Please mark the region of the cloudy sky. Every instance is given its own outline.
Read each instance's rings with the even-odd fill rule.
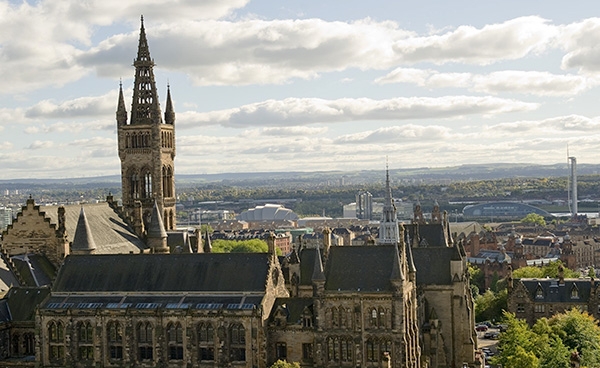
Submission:
[[[597,1],[579,1],[571,6],[562,0],[535,1],[427,0],[414,1],[364,0],[309,1],[305,0],[18,0],[0,0],[0,179],[82,177],[119,174],[120,163],[117,154],[115,113],[120,79],[125,90],[126,106],[130,106],[141,13],[144,17],[161,105],[164,109],[167,85],[170,85],[176,112],[177,174],[267,171],[383,169],[387,155],[390,168],[439,167],[473,163],[566,163],[567,147],[580,163],[600,162],[600,17]]]

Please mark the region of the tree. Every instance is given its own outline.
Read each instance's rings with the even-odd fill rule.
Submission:
[[[530,329],[525,321],[521,319],[517,319],[514,313],[504,312],[504,322],[508,327],[506,331],[500,335],[500,339],[498,345],[499,355],[491,359],[492,364],[502,364],[503,367],[511,368],[530,367],[539,367],[539,360],[535,353],[538,349],[544,347],[536,346],[537,335]]]
[[[492,320],[497,321],[502,318],[503,311],[507,309],[507,290],[505,289],[496,293],[488,289],[483,295],[478,295],[475,299],[475,315],[476,321],[481,321]]]
[[[268,246],[266,242],[262,240],[258,239],[240,240],[241,241],[230,240],[226,240],[218,239],[212,242],[212,251],[215,253],[264,253],[268,252]]]
[[[543,216],[535,213],[529,213],[529,214],[524,217],[524,218],[519,221],[522,223],[533,224],[542,226],[546,226],[546,222]]]
[[[217,253],[264,253],[268,252],[268,246],[266,242],[260,239],[253,239],[236,241],[234,240],[226,240],[218,239],[212,242],[212,252]],[[277,255],[281,255],[281,250],[278,248],[276,248]]]
[[[600,328],[593,317],[577,308],[573,308],[567,312],[555,315],[548,321],[553,330],[562,340],[565,346],[571,350],[577,350],[582,360],[582,366],[596,367],[600,365]]]
[[[279,360],[274,363],[274,364],[269,367],[272,368],[300,368],[300,367],[299,363],[295,362],[291,363],[281,360]]]
[[[559,269],[562,265],[563,269],[563,274],[564,278],[577,278],[581,275],[577,272],[569,269],[564,266],[560,260],[555,262],[551,262],[541,267],[529,266],[520,268],[514,271],[513,272],[513,278],[544,278],[548,277],[553,278],[559,278]]]

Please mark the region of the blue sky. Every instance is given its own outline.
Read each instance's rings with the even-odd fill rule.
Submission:
[[[0,1],[0,179],[82,177],[119,174],[120,166],[117,154],[115,114],[119,80],[124,82],[126,105],[130,106],[140,15],[144,14],[151,55],[156,61],[155,75],[162,108],[165,104],[166,86],[170,84],[176,112],[177,145],[176,174],[268,171],[310,171],[384,168],[387,155],[390,168],[440,167],[474,163],[565,163],[567,146],[580,163],[597,163],[600,158],[600,47],[600,22],[597,3],[582,0],[570,6],[563,1],[418,1],[196,0],[162,1],[72,0]]]

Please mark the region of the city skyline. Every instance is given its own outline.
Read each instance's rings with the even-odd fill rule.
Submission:
[[[156,62],[155,75],[163,114],[169,84],[176,113],[176,174],[283,171],[320,171],[382,168],[387,155],[391,169],[454,166],[471,163],[567,163],[567,150],[583,164],[600,162],[600,127],[599,88],[600,54],[595,46],[600,38],[600,18],[594,18],[594,3],[588,0],[571,7],[557,0],[539,4],[510,1],[501,3],[424,1],[410,6],[384,0],[331,2],[222,0],[157,2],[77,1],[38,1],[32,2],[0,1],[0,179],[82,177],[120,174],[115,117],[119,84],[123,84],[126,106],[130,113],[134,69],[131,64],[136,55],[141,15],[143,15],[151,55]]]

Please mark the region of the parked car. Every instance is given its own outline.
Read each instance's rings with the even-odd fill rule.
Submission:
[[[486,332],[483,338],[486,339],[498,339],[499,337],[499,333],[497,332]]]
[[[484,332],[488,330],[488,327],[486,325],[480,324],[475,327],[476,331],[480,332]]]
[[[508,327],[508,325],[504,324],[500,324],[499,326],[498,324],[498,328],[500,332],[506,332],[506,331]]]

